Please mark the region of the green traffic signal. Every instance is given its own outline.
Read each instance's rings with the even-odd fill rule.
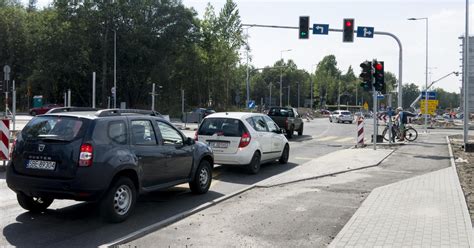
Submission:
[[[309,16],[300,16],[299,19],[299,39],[309,39]]]

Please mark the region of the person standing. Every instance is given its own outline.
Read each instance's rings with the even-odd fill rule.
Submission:
[[[405,126],[408,122],[408,117],[414,117],[417,115],[408,111],[404,111],[402,107],[398,107],[396,110],[397,115],[395,119],[399,122],[400,137],[399,138],[400,141],[404,141],[405,133]]]

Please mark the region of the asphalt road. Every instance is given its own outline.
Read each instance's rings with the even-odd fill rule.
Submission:
[[[316,119],[310,122],[305,122],[304,136],[295,136],[290,142],[290,158],[289,163],[282,165],[276,163],[263,165],[259,174],[255,175],[247,175],[241,168],[226,166],[217,166],[213,174],[213,182],[210,190],[207,194],[198,196],[191,194],[186,184],[169,189],[141,196],[138,201],[134,213],[126,222],[118,224],[110,224],[100,221],[98,208],[96,204],[62,200],[56,200],[44,214],[33,214],[23,210],[17,203],[15,195],[6,187],[4,172],[0,172],[0,224],[3,235],[0,239],[0,246],[33,246],[66,247],[78,246],[85,247],[93,247],[113,241],[130,233],[194,208],[223,196],[244,188],[250,185],[289,170],[312,159],[336,150],[350,147],[355,144],[356,134],[356,125],[331,123],[326,119]],[[195,132],[186,132],[188,136],[193,136]]]

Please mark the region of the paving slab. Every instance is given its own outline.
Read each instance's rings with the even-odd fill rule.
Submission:
[[[374,150],[371,148],[365,148],[361,149],[346,149],[337,151],[312,160],[294,168],[288,172],[277,175],[261,182],[256,185],[258,187],[270,187],[295,182],[312,179],[324,176],[355,170],[376,166],[379,164],[395,150],[389,149],[380,149]]]
[[[455,169],[451,167],[388,185],[373,190],[365,201],[332,242],[329,247],[441,247],[471,247],[472,227],[464,198]]]

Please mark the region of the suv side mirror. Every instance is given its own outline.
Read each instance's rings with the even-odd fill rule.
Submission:
[[[189,137],[187,137],[187,139],[185,141],[185,145],[194,145],[195,144],[195,140]]]

